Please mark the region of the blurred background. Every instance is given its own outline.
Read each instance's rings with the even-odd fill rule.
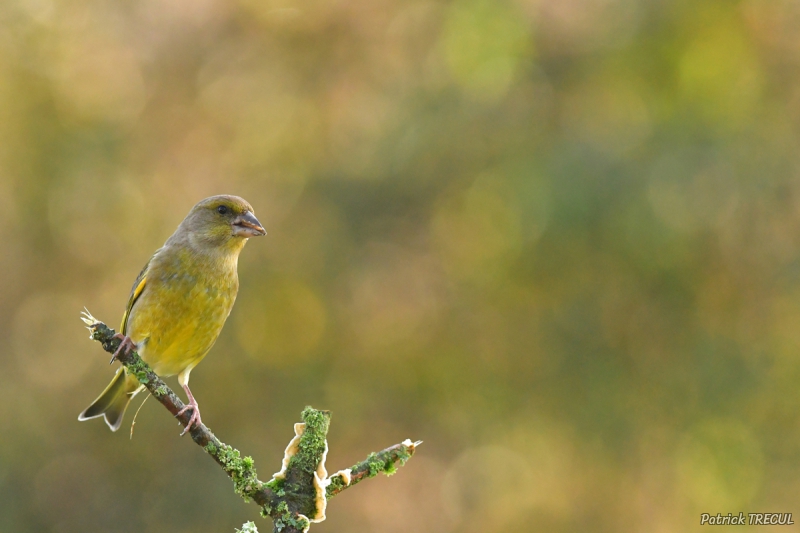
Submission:
[[[145,404],[129,439],[136,399],[117,434],[97,420],[78,424],[76,415],[102,391],[115,370],[78,319],[83,306],[116,328],[136,274],[199,199],[227,192],[247,198],[270,234],[247,245],[240,258],[240,297],[217,345],[191,376],[205,422],[225,441],[255,458],[262,480],[271,478],[304,405],[333,410],[328,467],[333,472],[405,438],[425,440],[418,453],[396,476],[369,481],[336,497],[315,532],[679,532],[699,530],[700,513],[793,512],[800,524],[800,20],[795,0],[708,1],[670,0],[347,0],[6,0],[0,4],[0,480],[0,532],[231,532],[249,519],[268,532],[272,526],[234,494],[230,482],[154,400]]]

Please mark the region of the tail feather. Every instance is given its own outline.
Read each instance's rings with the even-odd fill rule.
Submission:
[[[139,384],[135,377],[127,375],[121,367],[110,383],[94,402],[81,413],[77,419],[81,421],[103,416],[106,423],[112,431],[118,430],[128,405],[134,394],[139,387]]]

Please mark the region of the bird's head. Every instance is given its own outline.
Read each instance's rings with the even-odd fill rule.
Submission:
[[[179,227],[178,233],[184,233],[194,247],[200,247],[207,250],[223,249],[240,250],[249,237],[264,236],[266,232],[254,215],[253,210],[249,203],[240,197],[229,195],[219,195],[204,199],[195,205]]]

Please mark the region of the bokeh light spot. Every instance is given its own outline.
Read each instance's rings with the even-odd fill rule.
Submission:
[[[721,24],[704,30],[690,43],[680,61],[679,74],[681,92],[684,99],[692,105],[692,109],[712,123],[724,129],[737,129],[752,118],[761,95],[763,79],[755,52],[743,34],[742,29],[732,24]]]
[[[443,46],[446,59],[454,78],[468,93],[481,99],[494,100],[505,94],[517,71],[523,58],[533,52],[529,26],[513,5],[500,1],[478,0],[457,0],[450,7],[444,29]]]
[[[447,198],[434,217],[432,224],[432,234],[446,269],[458,277],[467,278],[491,278],[502,264],[499,260],[518,251],[522,239],[519,210],[509,195],[502,177],[489,173],[479,177],[468,190],[459,195]]]
[[[28,297],[19,307],[14,319],[13,338],[14,353],[19,366],[30,383],[44,388],[61,388],[69,386],[77,382],[96,359],[85,353],[91,350],[86,330],[80,327],[79,315],[83,307],[81,299],[72,294],[41,292]]]
[[[286,280],[272,282],[240,299],[234,312],[236,333],[238,342],[249,356],[272,366],[284,366],[295,364],[300,359],[306,357],[316,348],[325,329],[327,321],[327,312],[320,298],[311,287],[297,280]]]
[[[450,466],[442,481],[444,508],[450,519],[458,522],[470,524],[468,531],[500,530],[518,522],[522,513],[532,504],[529,486],[535,482],[529,464],[524,456],[505,447],[493,445],[467,449]]]
[[[761,487],[764,459],[760,444],[751,431],[743,423],[730,419],[716,419],[699,424],[684,437],[676,452],[676,462],[678,489],[689,500],[689,504],[696,510],[707,509],[730,509],[745,508]]]

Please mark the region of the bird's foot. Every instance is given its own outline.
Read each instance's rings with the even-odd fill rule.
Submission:
[[[180,435],[182,436],[194,427],[199,427],[202,423],[198,404],[187,386],[182,386],[186,392],[190,402],[182,408],[175,416],[177,417],[183,414],[187,411],[191,409],[192,413],[189,421]]]
[[[118,359],[120,355],[126,355],[135,348],[135,344],[130,337],[125,335],[121,333],[117,333],[112,337],[121,340],[121,341],[119,346],[112,356],[110,360],[109,364],[113,364],[114,361]]]

